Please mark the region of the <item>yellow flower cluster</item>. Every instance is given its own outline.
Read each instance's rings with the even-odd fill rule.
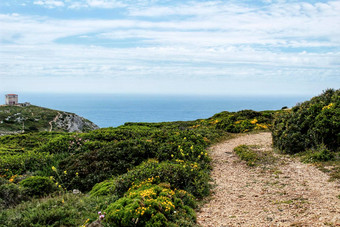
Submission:
[[[167,193],[173,196],[175,193],[173,190],[167,189],[163,189],[162,192]]]
[[[197,162],[193,162],[195,163],[190,165],[192,166],[190,167],[194,168],[198,168]]]
[[[220,121],[216,119],[217,120],[215,120],[209,123],[212,124],[216,124]]]
[[[134,182],[132,182],[133,186],[127,190],[129,191],[133,189],[139,188],[144,185],[149,184],[150,184],[156,180],[156,179],[160,177],[158,176],[154,176],[156,177],[152,177],[147,179],[143,181],[138,184],[134,185]]]
[[[256,129],[268,129],[268,126],[264,124],[256,124],[255,130]]]
[[[157,195],[157,193],[155,193],[153,189],[147,189],[142,191],[141,190],[140,195],[145,198],[147,197],[148,198],[153,198],[151,197]]]
[[[15,181],[14,180],[17,176],[18,175],[15,175],[11,176],[12,177],[8,180],[11,182]]]
[[[149,208],[150,206],[151,208],[151,205],[149,205],[149,207],[142,207],[138,207],[135,211],[136,214],[139,215],[143,216],[144,214]]]
[[[198,124],[196,125],[194,125],[188,128],[195,128],[193,129],[200,127],[202,125]]]
[[[172,210],[170,209],[175,209],[175,207],[168,197],[162,196],[160,196],[159,199],[163,200],[165,200],[161,202],[162,208],[163,206],[165,208],[165,212],[168,212]]]
[[[252,119],[254,120],[250,121],[251,124],[255,124],[259,121],[256,119]]]
[[[323,107],[322,110],[329,109],[334,106],[334,103],[330,103],[329,105]]]

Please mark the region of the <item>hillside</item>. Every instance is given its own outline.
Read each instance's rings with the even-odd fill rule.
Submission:
[[[250,110],[235,112],[221,112],[209,118],[192,121],[186,121],[155,123],[128,123],[116,128],[104,128],[84,133],[52,132],[36,132],[0,137],[0,226],[174,226],[195,226],[206,222],[207,226],[217,226],[228,223],[232,226],[240,226],[248,221],[249,225],[267,226],[291,223],[297,226],[308,226],[337,225],[339,221],[335,215],[339,210],[338,178],[340,180],[340,157],[339,150],[332,147],[339,147],[339,91],[329,90],[311,101],[312,105],[301,104],[291,110],[257,112]],[[304,136],[315,129],[315,137],[324,143],[309,143]],[[61,113],[55,112],[48,122],[55,126]],[[211,195],[212,200],[197,213],[203,200]],[[291,152],[292,143],[301,145],[300,149]],[[262,219],[253,220],[247,216],[255,217],[260,210]],[[221,220],[220,225],[215,225],[211,220]],[[253,209],[257,203],[263,210]],[[213,199],[220,195],[227,200]],[[312,165],[322,169],[327,175],[322,173]],[[270,130],[274,138],[272,147]],[[322,129],[333,129],[321,131],[319,125],[323,125]],[[300,164],[300,159],[304,162],[313,164]],[[330,179],[335,183],[326,183]]]
[[[86,132],[100,128],[90,121],[86,119],[75,114],[31,105],[32,106],[21,107],[23,106],[0,106],[0,135],[6,135],[19,133],[26,132],[41,132],[45,131],[68,132]]]

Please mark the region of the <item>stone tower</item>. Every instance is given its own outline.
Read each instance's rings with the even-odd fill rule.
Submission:
[[[4,97],[6,97],[6,103],[4,104],[9,105],[17,105],[18,103],[18,95],[16,94],[8,94]]]

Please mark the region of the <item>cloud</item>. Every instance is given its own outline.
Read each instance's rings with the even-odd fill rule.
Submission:
[[[33,4],[43,6],[47,8],[63,7],[65,5],[63,1],[51,0],[37,0],[39,1],[34,1]]]
[[[333,84],[340,87],[340,14],[340,1],[319,2],[313,4],[306,2],[273,1],[262,4],[245,4],[241,1],[181,1],[168,5],[155,1],[111,1],[101,0],[63,1],[41,0],[34,3],[46,7],[73,12],[71,8],[77,8],[77,13],[88,12],[89,7],[97,12],[90,17],[77,18],[55,17],[10,13],[0,15],[0,80],[8,80],[13,77],[20,78],[52,78],[61,81],[66,78],[73,81],[89,78],[96,78],[100,81],[110,81],[115,84],[121,81],[146,80],[145,84],[154,81],[200,81],[200,90],[205,81],[219,81],[223,84],[236,82],[238,84],[268,82],[275,84],[294,82],[298,88],[302,83],[317,87]],[[101,9],[122,8],[122,13],[118,16],[104,18],[92,16],[102,12]]]

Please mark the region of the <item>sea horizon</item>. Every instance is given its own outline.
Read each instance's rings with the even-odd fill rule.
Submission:
[[[33,105],[74,113],[87,119],[95,123],[100,127],[116,127],[122,125],[127,122],[157,122],[184,121],[200,119],[210,117],[217,113],[224,111],[234,112],[245,109],[251,109],[256,111],[271,110],[278,110],[285,106],[290,108],[298,103],[310,99],[310,97],[305,95],[243,95],[204,95],[148,94],[78,94],[67,93],[63,94],[49,93],[38,93],[24,92],[19,94],[19,102],[29,102]],[[4,103],[4,98],[1,96],[0,102]]]

